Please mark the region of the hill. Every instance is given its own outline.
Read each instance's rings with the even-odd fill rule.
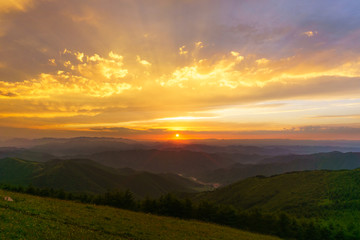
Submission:
[[[286,155],[263,159],[260,164],[240,164],[238,163],[226,168],[218,169],[206,173],[199,177],[202,181],[218,183],[225,185],[250,177],[258,175],[270,176],[276,174],[280,174],[293,171],[316,170],[330,170],[351,169],[360,168],[360,153],[355,153],[351,152],[347,153],[335,152],[330,152],[328,153],[321,153],[306,155]]]
[[[42,164],[37,162],[28,161],[20,159],[14,158],[2,158],[4,159],[0,159],[0,182],[4,183],[8,183],[21,185],[25,185],[29,184],[33,175],[41,171],[42,167]]]
[[[267,177],[261,176],[249,178],[211,192],[201,193],[197,194],[195,198],[197,201],[204,200],[208,200],[218,204],[231,205],[241,210],[252,210],[257,209],[263,212],[277,212],[282,211],[300,218],[314,218],[318,221],[323,221],[324,224],[343,225],[348,231],[352,231],[354,235],[359,236],[360,228],[360,168],[355,170],[323,171],[315,171],[295,172]]]
[[[129,189],[138,197],[142,198],[147,196],[156,197],[169,192],[194,192],[204,187],[204,186],[193,181],[174,174],[156,174],[145,172],[140,172],[127,169],[115,169],[101,165],[93,161],[84,159],[62,160],[55,160],[41,163],[12,158],[0,159],[0,182],[3,183],[23,185],[27,185],[31,184],[38,187],[44,187],[61,189],[74,192],[102,193],[108,190],[122,190]]]
[[[3,158],[9,157],[13,158],[17,158],[24,159],[32,161],[43,162],[56,158],[55,156],[47,153],[41,152],[30,151],[30,150],[22,148],[6,147],[0,147],[0,159]]]
[[[121,239],[149,239],[177,240],[179,239],[198,240],[202,239],[215,240],[221,239],[226,240],[234,239],[251,240],[274,240],[279,238],[245,232],[227,227],[195,221],[187,221],[174,218],[156,216],[148,214],[134,212],[108,207],[85,204],[53,199],[37,197],[33,196],[0,190],[1,226],[0,239],[27,239],[31,240],[40,239]],[[8,202],[3,200],[5,196],[11,196],[15,202]]]
[[[218,168],[229,166],[235,162],[229,157],[218,154],[214,154],[202,152],[197,152],[181,150],[177,151],[147,150],[130,150],[126,151],[114,151],[97,153],[87,156],[87,158],[92,159],[100,163],[111,167],[118,168],[128,167],[139,170],[143,170],[158,173],[165,172],[178,173],[190,176],[196,176],[206,171],[214,170]]]
[[[321,205],[326,202],[328,207],[340,200],[349,201],[355,201],[360,200],[360,168],[353,170],[328,171],[324,170],[314,171],[294,172],[266,177],[260,176],[249,178],[210,192],[199,193],[196,198],[212,200],[218,203],[231,205],[244,210],[254,208],[259,208],[268,211],[284,210],[297,212],[298,210],[303,211],[308,207],[313,208]],[[297,208],[301,205],[301,209]]]

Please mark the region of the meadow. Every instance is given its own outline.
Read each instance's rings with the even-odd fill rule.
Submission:
[[[179,239],[198,240],[202,239],[215,240],[239,239],[248,240],[274,240],[279,238],[251,233],[223,226],[191,220],[183,220],[175,218],[158,216],[142,213],[135,212],[104,206],[99,206],[56,199],[39,197],[30,195],[0,190],[0,239],[25,239],[29,240],[36,239],[120,239],[149,240],[153,239],[162,240],[168,239],[175,240]],[[5,196],[9,196],[15,201],[11,202],[3,200]]]

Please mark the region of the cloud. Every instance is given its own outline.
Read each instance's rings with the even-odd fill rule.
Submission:
[[[350,115],[321,115],[311,117],[313,118],[318,118],[322,119],[326,118],[324,119],[329,118],[345,118],[356,119],[360,118],[360,114],[352,114]]]
[[[203,42],[199,41],[197,42],[195,42],[195,47],[198,49],[200,49],[204,47]]]
[[[53,59],[49,59],[48,61],[49,65],[56,66],[57,65],[55,59],[51,58]]]
[[[265,58],[261,58],[261,59],[256,60],[256,63],[260,65],[263,64],[265,64],[269,62],[269,60]]]
[[[244,57],[239,54],[241,53],[234,51],[232,51],[230,52],[232,56],[236,57],[236,59],[239,63],[240,62],[244,60]]]
[[[106,97],[121,93],[132,88],[132,85],[123,80],[128,74],[128,70],[123,67],[123,57],[112,52],[108,53],[110,58],[104,58],[96,54],[90,56],[79,52],[72,53],[71,51],[65,49],[63,54],[73,56],[80,62],[74,64],[69,60],[64,59],[62,64],[65,68],[54,73],[42,73],[36,78],[12,83],[10,82],[0,81],[0,91],[5,92],[11,92],[11,95],[2,94],[3,97],[33,98],[37,99],[54,97],[64,95],[79,94],[84,96],[99,97]],[[50,59],[49,62],[51,65],[56,66],[56,59]]]
[[[137,62],[145,66],[151,66],[151,63],[147,61],[140,58],[140,56],[137,56]]]
[[[237,52],[232,51],[228,56],[223,56],[219,59],[214,59],[211,61],[204,59],[197,60],[197,58],[193,59],[194,63],[191,65],[178,68],[170,75],[164,75],[159,79],[157,81],[161,86],[166,87],[172,87],[174,86],[182,88],[204,88],[213,86],[220,87],[235,88],[241,85],[248,85],[249,83],[243,80],[242,73],[236,71],[236,65],[243,61],[244,57]]]
[[[0,12],[20,11],[25,11],[30,7],[33,5],[33,0],[0,0]]]
[[[24,99],[28,98],[33,99],[49,98],[63,95],[80,94],[84,96],[101,97],[105,97],[120,93],[133,87],[130,84],[122,82],[104,82],[100,83],[97,81],[80,76],[76,76],[66,73],[60,73],[55,75],[47,74],[42,74],[36,79],[26,80],[22,82],[10,83],[0,81],[0,89],[6,89],[11,91],[12,95],[4,95],[7,97],[15,97]]]
[[[74,53],[74,54],[79,61],[82,62],[84,61],[84,58],[85,54],[83,53],[78,52]],[[113,54],[111,51],[109,54],[110,58]],[[68,51],[65,49],[64,52],[65,53]],[[69,53],[71,53],[70,51]]]
[[[307,97],[325,99],[330,95],[336,98],[354,95],[358,92],[358,62],[350,62],[322,72],[293,71],[293,65],[301,60],[294,58],[268,62],[265,67],[256,63],[261,58],[250,56],[239,62],[236,58],[240,56],[239,52],[234,51],[224,55],[218,55],[208,59],[193,59],[190,65],[178,68],[168,74],[164,74],[155,80],[151,78],[147,81],[143,80],[147,70],[132,72],[132,67],[121,54],[110,51],[107,55],[89,54],[65,49],[58,58],[52,58],[58,64],[53,72],[41,74],[35,78],[15,83],[0,81],[1,99],[16,99],[26,101],[26,105],[33,108],[33,111],[20,106],[25,102],[16,104],[16,112],[6,111],[2,107],[3,117],[38,116],[43,118],[66,117],[73,117],[82,115],[93,116],[95,121],[88,119],[89,123],[99,121],[103,115],[112,125],[113,120],[118,119],[120,124],[124,121],[140,121],[137,126],[143,125],[148,127],[158,124],[152,119],[170,119],[179,116],[195,116],[189,111],[201,111],[219,107],[226,108],[230,105],[252,103],[259,106],[265,101],[280,99],[306,99]],[[40,102],[45,102],[58,108],[39,108]],[[88,111],[80,107],[84,103],[89,104]],[[116,113],[107,111],[115,108],[120,108]],[[164,102],[171,104],[171,108],[167,108]],[[217,118],[208,118],[215,121]],[[35,109],[39,110],[32,113]]]
[[[6,92],[0,91],[0,96],[11,97],[13,97],[18,96],[14,93],[10,92]]]
[[[138,129],[134,129],[122,127],[97,127],[95,128],[91,128],[92,131],[105,132],[110,132],[120,134],[123,136],[124,135],[136,136],[137,135],[144,135],[163,134],[168,134],[169,132],[168,130],[164,129],[142,129],[144,130]]]
[[[187,47],[184,45],[185,46],[181,46],[179,49],[179,54],[182,55],[187,55],[188,53],[188,51],[184,49]]]
[[[200,116],[183,116],[179,117],[175,117],[161,118],[155,120],[158,121],[195,121],[207,119],[211,119],[218,118],[215,116],[206,117]]]
[[[66,62],[66,67],[68,67],[72,70],[77,70],[82,76],[90,78],[97,78],[104,77],[108,79],[117,79],[124,78],[128,74],[128,70],[123,67],[123,56],[116,54],[111,51],[109,54],[109,58],[104,58],[96,54],[89,56],[79,52],[75,53],[74,54],[81,63],[80,64],[72,65],[70,61]]]
[[[325,134],[346,134],[344,133],[359,134],[360,132],[360,128],[358,127],[344,126],[301,126],[303,127],[299,127],[290,129],[285,129],[284,132],[297,133],[313,133],[318,134],[316,133]]]
[[[307,32],[303,32],[302,34],[308,37],[313,37],[319,33],[316,31],[305,31]]]

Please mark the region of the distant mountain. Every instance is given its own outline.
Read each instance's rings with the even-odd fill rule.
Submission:
[[[189,143],[194,144],[201,144],[217,146],[227,146],[234,145],[232,146],[239,145],[246,146],[269,147],[296,147],[294,148],[301,147],[328,147],[333,149],[329,151],[335,151],[336,148],[347,148],[358,149],[352,151],[360,151],[360,140],[306,140],[284,139],[196,139],[194,140],[188,140]],[[319,150],[315,152],[320,152]]]
[[[41,152],[46,152],[58,156],[74,156],[78,155],[91,154],[99,152],[108,151],[114,151],[136,149],[140,149],[147,148],[138,142],[126,139],[110,138],[96,138],[78,137],[80,138],[60,139],[52,139],[45,141],[39,141],[40,144],[31,147],[30,150]]]
[[[118,168],[128,167],[139,170],[143,170],[158,173],[166,172],[183,174],[189,176],[197,176],[202,173],[224,167],[227,167],[234,163],[233,159],[229,155],[215,154],[200,152],[186,151],[182,150],[176,151],[148,150],[129,150],[125,151],[114,151],[97,153],[85,156],[107,166]]]
[[[74,138],[41,138],[35,139],[17,138],[5,140],[0,142],[1,146],[8,147],[28,148],[40,145],[55,143],[63,143],[77,141],[83,141],[104,142],[120,142],[130,144],[139,144],[139,142],[134,140],[124,138],[120,138],[98,137],[76,137]]]
[[[181,145],[173,143],[167,143],[163,144],[152,146],[154,150],[155,149],[165,151],[182,151],[201,152],[214,154],[221,155],[224,157],[231,159],[235,162],[244,163],[255,163],[265,158],[274,155],[272,154],[265,154],[269,151],[257,147],[251,146],[219,146],[209,145],[191,144],[187,144]],[[288,151],[285,152],[288,153]]]
[[[1,148],[0,149],[0,159],[8,157],[13,158],[18,158],[32,161],[43,162],[56,158],[55,156],[47,153],[41,152],[37,152],[22,148],[7,147],[3,147]]]
[[[230,167],[215,170],[207,173],[199,177],[200,181],[218,183],[225,185],[250,177],[261,175],[269,176],[293,171],[316,170],[320,170],[324,169],[330,170],[351,169],[360,168],[360,153],[352,153],[330,152],[328,153],[322,153],[307,155],[290,155],[273,157],[264,159],[261,164],[235,164]]]
[[[34,162],[11,158],[0,159],[0,182],[3,183],[26,185],[31,184],[38,187],[45,187],[63,189],[67,191],[76,192],[101,193],[110,190],[124,190],[128,189],[133,192],[136,196],[141,198],[146,196],[157,197],[163,194],[171,192],[195,192],[204,187],[203,185],[177,175],[171,174],[154,174],[146,172],[140,172],[127,169],[115,169],[104,166],[89,160],[82,159],[64,160],[54,160],[43,163]]]
[[[231,145],[221,146],[213,145],[191,144],[187,144],[182,146],[173,146],[173,148],[184,149],[182,150],[198,151],[212,153],[233,153],[260,156],[275,156],[293,154],[312,154],[321,152],[325,152],[338,151],[343,152],[360,151],[360,147],[351,146],[347,147],[337,146],[328,146],[316,145],[312,146],[304,145],[266,145],[262,146],[250,145]],[[164,146],[160,149],[166,149]]]
[[[188,143],[184,144],[173,142],[162,142],[164,143],[159,143],[151,146],[155,149],[172,151],[176,150],[179,151],[181,150],[201,152],[214,153],[237,153],[251,155],[257,154],[262,155],[274,155],[272,154],[267,154],[275,151],[279,154],[286,153],[290,152],[285,149],[280,149],[276,147],[272,147],[268,148],[254,146],[238,145],[228,145],[224,146],[218,145],[194,144]]]
[[[183,150],[212,153],[224,153],[267,156],[273,156],[291,154],[311,154],[321,152],[339,151],[344,152],[355,152],[360,151],[360,141],[323,141],[301,140],[277,139],[260,139],[250,140],[232,139],[224,140],[215,139],[193,140],[187,140],[186,143],[181,141],[164,141],[160,142],[144,141],[137,141],[129,139],[121,138],[93,137],[77,137],[75,138],[54,138],[24,139],[20,138],[0,141],[0,146],[9,147],[25,148],[40,152],[44,152],[59,156],[69,155],[73,156],[83,154],[89,154],[106,151],[132,150],[139,149],[176,150]]]
[[[350,152],[344,153],[337,151],[331,152],[325,152],[313,154],[305,155],[286,155],[278,156],[267,158],[262,159],[259,163],[265,163],[263,164],[274,163],[299,163],[306,164],[309,166],[316,163],[316,167],[325,167],[328,169],[334,169],[332,170],[341,169],[349,169],[358,168],[360,161],[360,152]]]

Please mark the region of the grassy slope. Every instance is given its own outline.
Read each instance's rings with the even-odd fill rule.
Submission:
[[[230,204],[239,209],[258,209],[269,212],[285,211],[300,217],[313,217],[317,219],[322,219],[324,222],[342,225],[360,230],[360,169],[354,170],[324,171],[313,171],[297,172],[278,175],[270,177],[255,177],[246,179],[212,192],[201,193],[196,196],[197,200],[205,199],[223,204]]]
[[[188,221],[167,217],[161,217],[148,214],[132,212],[108,207],[91,205],[53,199],[43,198],[0,190],[0,239],[107,239],[140,239],[155,240],[167,239],[171,240],[184,239],[190,240],[194,239],[221,240],[231,239],[250,240],[274,240],[278,238],[255,234],[217,225],[204,223],[196,221]],[[16,201],[12,202],[7,202],[3,200],[3,196],[10,196]]]
[[[328,173],[324,171],[315,171],[311,172],[299,172],[288,174],[284,174],[271,177],[255,177],[246,179],[212,192],[200,193],[197,198],[203,199],[203,198],[223,204],[230,204],[240,209],[260,208],[270,211],[294,208],[301,206],[312,204],[317,204],[313,201],[319,201],[324,198],[326,198],[326,190]]]

